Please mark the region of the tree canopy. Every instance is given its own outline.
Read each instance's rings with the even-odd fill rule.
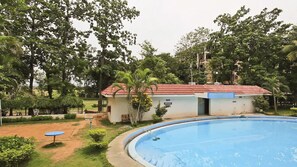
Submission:
[[[0,5],[0,88],[2,97],[13,100],[38,96],[49,101],[54,101],[58,98],[67,98],[73,96],[89,97],[98,98],[98,110],[101,110],[102,96],[100,91],[115,82],[122,81],[126,83],[134,78],[134,72],[139,73],[143,72],[150,77],[155,76],[159,78],[157,83],[183,83],[194,82],[200,84],[214,84],[215,80],[223,84],[266,85],[275,86],[267,88],[273,91],[277,89],[275,102],[279,97],[277,91],[294,97],[295,103],[297,100],[297,75],[296,54],[297,26],[285,23],[278,18],[283,10],[276,8],[271,10],[265,9],[254,15],[250,14],[250,9],[244,6],[233,14],[225,13],[218,16],[214,21],[218,27],[218,31],[213,31],[205,27],[198,27],[182,36],[176,45],[176,53],[159,53],[152,43],[146,40],[140,45],[141,51],[139,56],[129,50],[127,46],[136,44],[136,34],[125,29],[124,24],[133,22],[141,13],[134,7],[129,6],[127,0],[95,0],[91,1],[79,0],[1,0]],[[78,30],[74,22],[84,23],[89,27],[85,30]],[[90,36],[94,36],[96,40],[96,46],[87,42]],[[290,89],[284,89],[287,85]],[[118,79],[121,75],[123,80]]]

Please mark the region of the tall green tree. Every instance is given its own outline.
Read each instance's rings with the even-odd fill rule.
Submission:
[[[294,61],[297,60],[297,40],[293,40],[291,44],[289,45],[285,45],[283,49],[283,53],[284,52],[288,54],[287,56],[290,61]]]
[[[170,71],[170,67],[169,69],[168,64],[164,59],[163,61],[162,57],[165,58],[163,54],[159,55],[157,55],[154,53],[158,50],[154,48],[150,42],[146,41],[145,40],[143,44],[141,44],[142,51],[141,49],[141,54],[143,58],[143,59],[139,61],[139,68],[144,69],[148,68],[149,69],[150,69],[153,76],[158,76],[159,80],[159,83],[166,83],[168,84],[181,83],[181,82],[177,76],[171,72]],[[168,56],[167,59],[168,60],[169,60]]]
[[[0,36],[0,91],[7,91],[15,89],[21,82],[22,78],[23,80],[23,75],[18,70],[20,66],[21,62],[20,60],[20,56],[22,53],[21,43],[15,38],[10,36]]]
[[[25,64],[27,64],[29,71],[29,90],[33,95],[33,87],[35,76],[35,70],[39,63],[39,49],[43,47],[43,42],[44,36],[49,32],[46,30],[50,23],[49,18],[50,14],[47,5],[49,4],[43,0],[28,0],[24,2],[27,4],[24,8],[20,9],[15,9],[20,11],[17,16],[20,18],[19,23],[13,28],[14,34],[21,36],[22,41],[24,48],[24,54],[22,55],[22,59]],[[32,114],[32,108],[29,112]]]
[[[126,46],[131,45],[135,43],[135,35],[123,29],[124,27],[123,21],[133,22],[131,21],[139,15],[139,13],[134,7],[130,8],[126,0],[95,0],[91,2],[82,1],[90,10],[85,13],[88,17],[88,22],[90,23],[90,27],[97,39],[99,45],[96,56],[97,60],[93,62],[97,62],[96,67],[99,73],[98,80],[99,97],[98,102],[98,111],[102,111],[102,94],[101,94],[103,79],[103,75],[110,66],[105,62],[106,58],[111,56],[113,60],[120,58],[124,61],[126,61],[127,57],[130,53]]]
[[[288,82],[288,85],[290,89],[292,94],[292,98],[288,98],[293,100],[293,104],[297,102],[297,86],[296,88],[297,82],[297,65],[296,60],[292,59],[290,60],[294,60],[295,61],[288,61],[288,63],[283,66],[284,71],[282,75],[285,76]],[[291,53],[292,50],[294,54],[294,46],[295,44],[291,42],[297,39],[297,27],[296,25],[291,28],[288,36],[286,39],[287,43],[288,42],[284,47],[282,51],[284,52],[284,57],[288,58],[288,54]],[[295,57],[293,55],[292,53],[292,58]]]
[[[153,47],[152,43],[146,40],[141,44],[140,43],[141,50],[140,55],[141,55],[143,59],[147,57],[150,57],[156,54],[157,50],[157,49]]]
[[[206,79],[204,82],[201,78],[205,78],[205,73],[204,73],[206,66],[201,63],[203,59],[205,59],[208,52],[207,51],[206,45],[209,40],[209,38],[210,30],[206,28],[202,27],[199,27],[193,31],[188,33],[182,37],[176,45],[176,52],[175,56],[177,60],[178,60],[180,65],[179,70],[179,75],[176,75],[180,78],[186,83],[191,82],[206,83]]]
[[[278,21],[278,17],[282,11],[276,8],[270,11],[264,9],[258,14],[254,16],[248,16],[250,10],[243,6],[233,15],[227,14],[223,14],[217,17],[215,21],[220,28],[218,31],[211,34],[210,49],[212,57],[210,64],[213,71],[218,72],[218,77],[220,81],[225,83],[234,84],[236,80],[235,76],[239,74],[241,84],[253,84],[260,85],[265,82],[265,78],[269,74],[277,72],[281,74],[283,69],[281,67],[285,66],[286,60],[281,51],[282,46],[285,42],[285,38],[288,32],[289,24],[285,24],[281,21]]]
[[[126,72],[122,71],[117,72],[116,79],[117,77],[117,82],[112,85],[117,89],[112,96],[116,95],[118,91],[123,90],[127,92],[127,98],[129,105],[128,104],[128,109],[131,125],[135,125],[141,120],[143,112],[142,110],[139,110],[143,107],[138,106],[136,110],[134,109],[132,105],[132,101],[133,97],[135,97],[139,99],[145,99],[146,94],[149,90],[152,94],[154,90],[154,88],[157,89],[157,85],[158,79],[154,77],[151,75],[151,71],[148,69],[140,70],[142,69],[137,69],[133,74],[129,71]],[[138,103],[139,106],[142,103]]]

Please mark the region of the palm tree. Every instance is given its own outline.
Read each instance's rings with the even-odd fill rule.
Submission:
[[[286,98],[285,93],[289,91],[289,87],[282,82],[283,78],[275,74],[272,75],[264,78],[266,82],[262,85],[270,91],[272,92],[273,99],[274,105],[274,109],[276,113],[277,111],[277,98]]]
[[[283,51],[283,52],[287,53],[287,56],[290,61],[294,61],[297,60],[297,40],[293,40],[292,43],[292,44],[284,46]]]
[[[137,111],[133,110],[133,108],[131,102],[132,98],[136,96],[137,97],[143,97],[146,92],[149,91],[153,94],[153,88],[154,86],[157,90],[157,83],[158,79],[154,77],[151,76],[151,71],[147,68],[143,70],[142,69],[138,69],[133,73],[132,74],[129,70],[128,72],[120,71],[117,72],[116,77],[118,82],[113,84],[113,87],[116,87],[117,89],[113,94],[114,97],[116,95],[118,91],[123,90],[127,92],[127,99],[130,105],[128,105],[128,110],[131,124],[133,125],[137,124],[137,122],[141,120],[142,116],[141,117],[142,113],[139,109],[140,108],[139,106]]]

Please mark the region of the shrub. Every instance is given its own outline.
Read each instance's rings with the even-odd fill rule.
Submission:
[[[92,142],[90,145],[90,146],[95,147],[101,149],[107,148],[108,146],[108,142],[106,142],[102,141],[104,142]]]
[[[106,134],[106,130],[104,129],[92,129],[88,131],[89,134],[95,142],[102,142],[103,139]]]
[[[159,100],[159,102],[155,109],[157,109],[155,111],[157,116],[160,117],[162,117],[166,114],[167,110],[167,106],[162,106],[161,108],[160,102]]]
[[[54,118],[51,116],[34,116],[36,117],[31,117],[31,119],[29,120],[34,121],[42,121],[47,120],[51,120]]]
[[[162,121],[162,118],[155,114],[152,115],[153,123],[157,123]]]
[[[64,117],[64,119],[76,119],[76,114],[65,114]]]
[[[144,95],[140,95],[132,98],[131,102],[133,109],[137,109],[136,110],[138,109],[143,112],[145,112],[149,111],[152,106],[152,101],[151,97],[150,97],[146,94],[142,94]]]
[[[83,100],[81,98],[73,96],[66,96],[62,97],[59,97],[58,99],[60,103],[60,107],[82,107],[83,105]]]
[[[0,166],[3,167],[11,167],[18,166],[23,162],[30,159],[34,151],[34,143],[33,139],[28,139],[21,137],[15,136],[12,136],[8,137],[0,137]]]
[[[46,98],[42,97],[40,97],[36,99],[36,108],[41,109],[49,109],[51,110],[59,106],[58,105],[57,103],[56,105],[56,101],[53,99]]]
[[[4,118],[2,119],[3,123],[7,123],[20,122],[35,121],[39,121],[50,120],[54,119],[50,116],[37,116],[29,118],[24,117],[12,118]]]
[[[93,108],[97,108],[98,106],[98,104],[92,104],[91,107]]]
[[[263,96],[259,96],[254,98],[253,104],[255,108],[256,112],[260,112],[267,111],[269,108],[269,103]]]
[[[104,129],[92,129],[88,131],[89,135],[92,137],[93,141],[90,145],[91,146],[101,149],[107,148],[108,144],[108,142],[104,141],[103,140],[103,139],[106,134],[106,130]]]

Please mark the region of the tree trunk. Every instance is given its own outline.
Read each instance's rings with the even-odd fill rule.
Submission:
[[[67,108],[68,107],[64,107],[63,110],[63,114],[67,114],[68,113]]]
[[[274,105],[275,113],[277,113],[277,101],[275,96],[274,89],[273,90],[273,95]]]
[[[62,85],[63,83],[62,90],[62,94],[60,95],[65,96],[67,95],[66,78],[66,73],[65,69],[63,69],[62,74]]]
[[[47,88],[50,100],[51,99],[52,99],[53,88],[52,87],[49,82],[50,78],[50,74],[48,73],[46,73],[47,81]]]
[[[101,112],[102,110],[102,103],[103,99],[101,91],[102,91],[102,72],[101,70],[99,77],[99,89],[98,87],[99,91],[98,108],[98,112]]]
[[[31,45],[31,48],[30,53],[31,51],[30,59],[30,63],[29,68],[30,72],[29,85],[29,91],[32,96],[33,94],[33,90],[34,74],[34,61],[35,49],[33,45]],[[29,108],[28,114],[31,115],[33,115],[34,114],[33,109],[34,108]]]
[[[102,53],[102,54],[99,60],[100,60],[100,68],[101,68],[99,76],[99,85],[97,86],[99,86],[98,90],[99,88],[99,92],[98,107],[98,112],[102,112],[103,106],[102,108],[102,103],[103,99],[101,91],[102,91],[102,80],[103,76],[101,75],[103,75],[103,71],[104,59],[106,53],[105,48],[103,48]]]
[[[140,102],[139,100],[139,103],[137,111],[137,121],[139,121],[140,122],[142,118],[141,119],[142,116],[141,115],[140,106],[141,108]]]
[[[13,116],[13,108],[10,108],[10,112],[9,116]]]
[[[277,112],[277,100],[275,96],[273,97],[274,99],[274,107],[276,114]]]

